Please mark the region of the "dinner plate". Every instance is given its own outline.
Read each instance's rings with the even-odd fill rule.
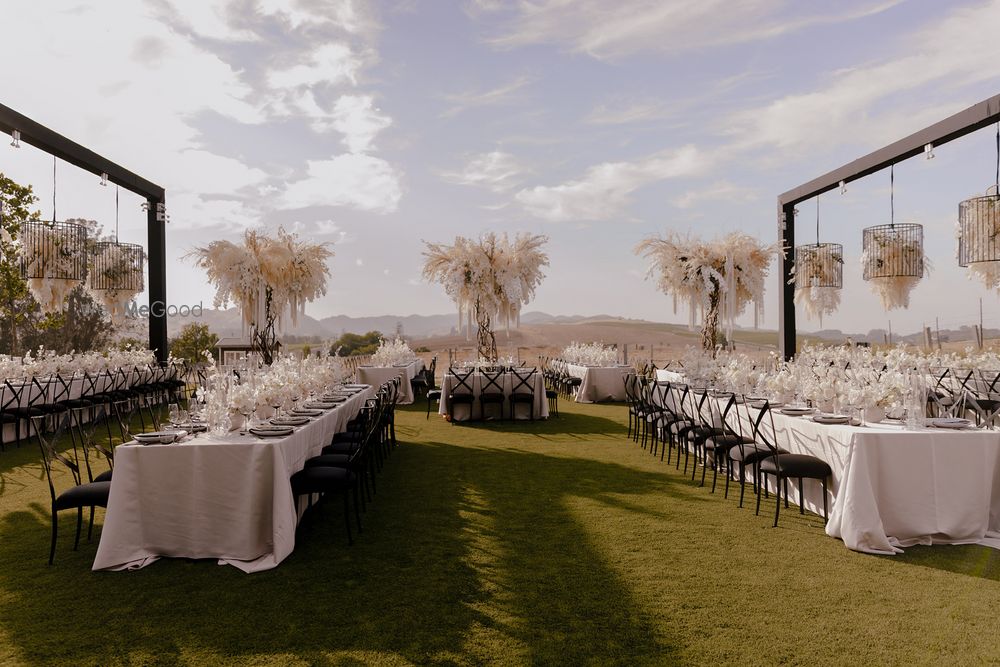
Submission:
[[[308,409],[301,408],[292,410],[292,414],[311,417],[320,416],[323,414],[322,410],[312,409]]]
[[[262,437],[283,437],[291,434],[295,431],[291,427],[281,426],[261,426],[257,427],[253,427],[249,429],[250,433]]]
[[[344,396],[328,395],[324,395],[320,400],[321,402],[334,403],[339,403],[344,402],[348,399]]]
[[[928,425],[936,428],[957,429],[961,429],[968,428],[974,424],[968,419],[956,418],[933,418],[928,421]]]
[[[818,414],[812,417],[812,421],[823,424],[846,424],[850,422],[850,417],[846,415]]]
[[[779,411],[783,414],[790,416],[802,416],[814,413],[816,409],[807,407],[797,407],[785,406]]]
[[[304,407],[311,409],[317,409],[328,410],[337,407],[339,403],[314,401],[314,402],[305,403]]]
[[[270,424],[278,426],[302,426],[310,421],[306,416],[294,416],[292,417],[273,418],[269,420]]]
[[[207,425],[203,423],[199,422],[197,423],[188,423],[178,424],[177,428],[184,430],[190,433],[196,433],[203,432],[207,431]]]
[[[181,430],[175,431],[160,431],[134,434],[134,439],[142,444],[169,444],[186,436],[188,432]]]

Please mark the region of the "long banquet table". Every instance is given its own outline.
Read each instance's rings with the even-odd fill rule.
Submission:
[[[482,405],[479,399],[485,382],[481,373],[474,373],[471,377],[472,392],[474,396],[474,401],[472,405],[456,405],[456,408],[463,408],[453,415],[456,421],[464,421],[460,417],[464,416],[465,420],[478,419],[483,417]],[[529,381],[533,394],[533,411],[535,419],[547,419],[549,415],[548,403],[546,395],[543,375],[536,370]],[[514,379],[512,373],[504,373],[503,390],[505,396],[504,407],[504,416],[515,419],[521,419],[530,418],[528,405],[523,404],[511,404],[509,398],[514,388]],[[454,375],[446,373],[442,382],[442,393],[439,406],[439,414],[447,416],[450,412],[450,395],[458,384]],[[511,405],[517,405],[523,411],[519,414],[511,415]]]
[[[879,423],[862,426],[818,424],[807,417],[793,417],[774,412],[778,443],[793,453],[811,454],[830,464],[834,480],[829,490],[832,502],[827,534],[842,539],[851,550],[888,555],[902,552],[902,548],[917,545],[978,543],[1000,535],[1000,433],[993,431],[958,431],[934,428],[907,431],[901,424]],[[822,510],[822,487],[818,481],[804,479],[802,500],[789,484],[790,499],[819,514]]]
[[[398,404],[408,405],[413,403],[414,399],[412,388],[410,381],[425,367],[422,359],[417,359],[405,365],[386,367],[362,366],[357,369],[357,382],[378,386],[397,377],[401,377],[401,383]]]
[[[566,363],[566,371],[571,376],[579,378],[583,381],[576,391],[575,400],[580,403],[590,403],[604,401],[626,401],[624,378],[630,373],[634,373],[634,369],[629,366],[612,366],[608,367],[588,366]]]
[[[899,423],[871,423],[861,426],[820,424],[807,417],[791,417],[773,410],[777,444],[792,453],[814,455],[831,465],[833,482],[828,485],[830,519],[825,529],[828,535],[842,539],[849,549],[868,553],[891,555],[915,545],[980,543],[1000,547],[1000,432],[988,430],[953,430],[937,428],[906,429]],[[823,506],[821,482],[806,479],[800,499],[795,480],[789,482],[789,500],[821,515]],[[766,418],[762,424],[765,436],[775,437]],[[762,511],[773,511],[773,495],[770,502],[762,505]],[[757,411],[750,407],[745,413],[741,405],[741,413],[756,416]]]
[[[233,432],[221,436],[202,434],[193,440],[173,445],[121,445],[116,449],[113,481],[106,515],[93,570],[142,568],[161,557],[212,558],[250,573],[275,567],[293,551],[298,514],[291,491],[290,478],[360,411],[366,400],[375,394],[370,385],[287,437],[278,439],[265,439]]]

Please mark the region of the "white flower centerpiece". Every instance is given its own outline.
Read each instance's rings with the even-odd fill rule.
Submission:
[[[275,326],[282,328],[284,318],[288,316],[294,326],[306,303],[325,294],[330,272],[326,262],[333,254],[326,243],[317,244],[300,241],[296,234],[279,229],[275,238],[254,230],[246,231],[242,245],[226,241],[215,241],[204,247],[197,248],[191,253],[197,265],[206,270],[209,280],[216,286],[215,307],[235,303],[241,310],[244,328],[249,329],[255,350],[260,353],[266,366],[273,362],[276,343]]]
[[[598,343],[583,344],[574,342],[560,352],[560,357],[570,363],[587,366],[611,367],[616,364],[618,356],[615,348]]]
[[[373,366],[384,367],[389,367],[406,364],[410,362],[415,358],[415,354],[408,344],[402,338],[397,337],[390,341],[384,339],[380,340],[379,346],[376,351],[371,356],[370,362]]]
[[[463,316],[468,318],[466,331],[471,332],[473,317],[477,326],[478,356],[494,363],[498,357],[494,324],[502,320],[508,330],[512,322],[515,327],[519,325],[521,308],[533,298],[535,290],[544,278],[542,268],[548,265],[548,257],[541,249],[548,239],[544,235],[519,234],[512,240],[506,235],[488,233],[476,239],[457,236],[453,245],[425,242],[423,275],[426,280],[442,284],[446,292],[458,307],[459,327],[463,327]]]
[[[796,249],[796,261],[789,284],[794,284],[796,288],[794,298],[795,304],[803,308],[808,319],[817,319],[821,326],[824,315],[832,314],[839,308],[841,289],[833,285],[839,284],[843,265],[843,256],[839,245],[831,249],[831,244],[817,244],[813,246],[801,246]]]
[[[902,225],[897,223],[897,228],[873,229],[860,259],[868,271],[869,266],[875,275],[866,277],[871,286],[872,291],[878,296],[884,309],[888,310],[908,308],[912,291],[920,281],[923,274],[931,270],[931,264],[923,250],[922,238],[910,237],[905,234],[907,222]],[[900,272],[894,275],[879,275],[888,272],[893,273]]]
[[[634,251],[650,260],[649,275],[656,275],[658,285],[663,292],[674,296],[675,313],[678,300],[687,303],[690,310],[689,322],[693,328],[700,311],[702,320],[702,344],[704,349],[714,356],[718,343],[718,329],[720,317],[723,321],[727,338],[731,340],[734,321],[752,302],[754,306],[755,326],[763,313],[764,285],[772,258],[780,249],[780,244],[765,244],[745,234],[733,233],[716,240],[706,242],[696,238],[671,232],[665,237],[651,237],[643,240]]]

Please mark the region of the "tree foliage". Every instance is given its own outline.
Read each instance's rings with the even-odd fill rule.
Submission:
[[[170,341],[171,354],[175,357],[184,359],[192,363],[197,363],[204,360],[204,352],[208,350],[214,357],[216,353],[216,345],[219,339],[217,335],[211,332],[206,324],[190,323],[183,327],[178,335]]]
[[[380,331],[371,331],[365,334],[361,334],[345,333],[332,344],[330,354],[339,354],[339,356],[346,356],[372,354],[376,351],[383,336]]]
[[[106,348],[114,336],[115,330],[101,306],[81,287],[73,290],[62,313],[48,315],[43,313],[29,291],[26,281],[21,277],[19,260],[15,244],[24,223],[41,219],[40,212],[31,208],[38,202],[30,186],[22,186],[0,173],[0,200],[3,204],[3,214],[0,218],[0,354],[20,355],[41,345],[60,353]],[[88,237],[95,242],[101,238],[101,226],[94,221],[74,219],[88,228]]]

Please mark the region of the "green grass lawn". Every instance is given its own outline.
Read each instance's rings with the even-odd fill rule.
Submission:
[[[561,418],[535,423],[452,426],[417,406],[399,410],[397,432],[402,442],[378,480],[378,493],[365,518],[365,533],[348,548],[338,502],[307,516],[299,529],[297,550],[275,570],[250,575],[206,561],[168,560],[135,572],[91,573],[97,539],[72,552],[72,513],[62,522],[55,566],[46,566],[49,535],[46,486],[35,446],[0,453],[0,661],[18,664],[347,664],[906,664],[975,664],[1000,661],[1000,553],[980,546],[913,548],[897,558],[855,554],[824,533],[819,517],[782,511],[780,528],[771,528],[771,505],[762,516],[695,485],[624,438],[624,407],[563,404]]]

